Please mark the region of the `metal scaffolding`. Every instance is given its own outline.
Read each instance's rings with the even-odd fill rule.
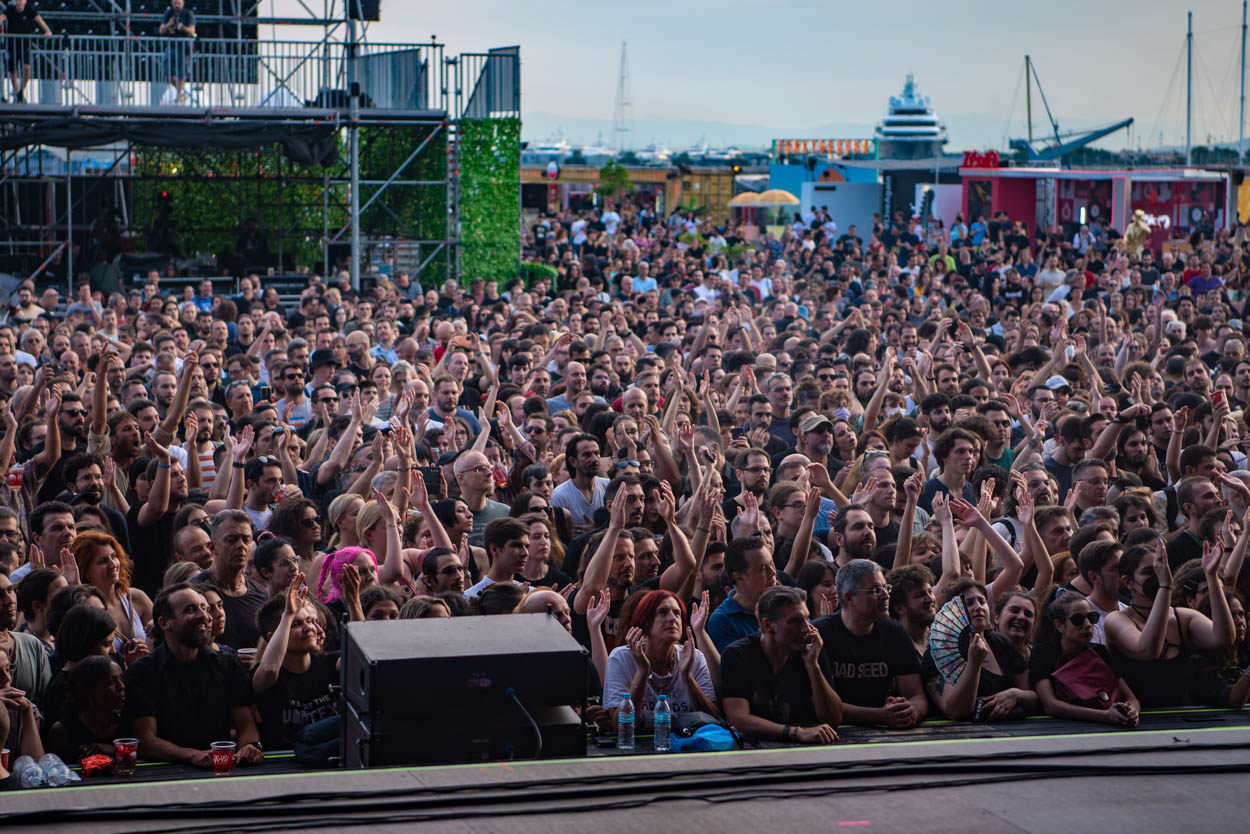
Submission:
[[[189,40],[155,35],[165,4],[132,0],[99,0],[100,12],[42,11],[55,36],[5,37],[6,49],[20,49],[33,68],[25,103],[0,103],[0,271],[39,280],[55,265],[72,287],[94,216],[105,202],[119,213],[127,240],[136,241],[143,231],[134,212],[136,187],[178,186],[178,174],[141,175],[135,163],[145,146],[126,138],[103,147],[77,149],[52,143],[30,144],[23,134],[58,125],[85,125],[112,120],[173,125],[331,126],[345,151],[346,165],[323,167],[320,200],[303,203],[298,222],[321,210],[322,270],[330,271],[333,253],[349,240],[352,284],[359,288],[362,270],[374,252],[405,246],[412,255],[418,281],[433,262],[445,263],[445,278],[459,278],[459,171],[456,140],[459,119],[519,117],[519,51],[516,47],[448,56],[442,43],[377,43],[367,39],[368,24],[347,14],[347,0],[323,0],[318,14],[304,1],[305,17],[259,17],[260,0],[217,0],[219,14],[197,14],[197,27],[217,36]],[[386,207],[383,194],[398,189],[432,189],[446,194],[446,219],[435,232],[404,241],[403,221]],[[361,177],[360,138],[372,130],[416,127],[428,134],[408,158],[380,176]],[[408,169],[430,142],[446,143],[447,159],[436,179],[412,176]],[[377,206],[395,218],[394,233],[367,233],[359,220]],[[167,76],[175,66],[187,67],[186,102],[180,104]],[[280,254],[287,235],[306,233],[298,229],[276,229]],[[239,205],[238,222],[262,208]],[[345,215],[346,222],[330,226],[331,215]]]

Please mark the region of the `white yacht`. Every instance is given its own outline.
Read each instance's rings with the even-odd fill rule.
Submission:
[[[948,140],[946,127],[932,108],[929,97],[917,95],[913,75],[908,73],[902,95],[890,97],[888,112],[876,126],[875,133],[878,144],[878,157],[882,159],[920,159],[940,156]]]

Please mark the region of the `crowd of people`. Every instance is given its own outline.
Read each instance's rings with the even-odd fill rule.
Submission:
[[[767,236],[623,203],[602,212],[543,214],[522,235],[527,257],[553,266],[555,277],[423,287],[406,274],[378,277],[356,293],[345,275],[314,279],[290,307],[256,276],[242,277],[238,296],[215,295],[209,282],[171,292],[158,274],[107,296],[84,282],[73,299],[23,283],[0,329],[0,719],[13,755],[110,753],[115,737],[138,737],[142,758],[210,766],[213,741],[235,740],[240,764],[255,763],[337,712],[338,648],[346,621],[501,615],[552,615],[589,650],[596,689],[583,717],[608,735],[627,693],[645,733],[657,699],[760,740],[834,743],[841,725],[912,728],[931,718],[1000,722],[1040,714],[1131,728],[1147,706],[1243,706],[1250,691],[1245,617],[1250,373],[1245,330],[1245,230],[1194,232],[1181,256],[1134,250],[1111,229],[1036,236],[1000,215],[952,243],[900,215],[859,233],[818,212]]]

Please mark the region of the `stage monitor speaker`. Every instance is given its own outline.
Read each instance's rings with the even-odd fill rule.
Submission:
[[[473,713],[461,712],[420,719],[376,719],[360,715],[348,704],[343,722],[342,753],[343,767],[353,769],[398,765],[440,764],[531,759],[539,752],[534,727],[513,703],[504,701],[492,709]],[[538,728],[542,742],[540,758],[573,758],[586,756],[587,733],[580,718],[570,706],[536,708],[528,710]]]
[[[516,710],[507,693],[511,688],[526,709],[585,704],[588,686],[588,653],[553,616],[545,614],[512,615],[362,622],[348,624],[343,642],[342,663],[344,697],[358,713],[374,721],[407,718],[436,718],[454,711],[480,715]]]
[[[348,0],[350,18],[358,20],[375,21],[380,21],[380,0]]]

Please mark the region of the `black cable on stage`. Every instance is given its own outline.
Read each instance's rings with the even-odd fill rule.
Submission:
[[[540,729],[535,720],[520,700],[516,693],[514,688],[509,687],[505,690],[505,694],[509,697],[529,723],[535,736],[536,748],[532,758],[535,759],[540,759],[543,746],[543,737]]]
[[[368,800],[370,812],[429,807],[425,813],[465,813],[459,804],[463,793],[472,793],[475,805],[484,816],[520,811],[486,810],[483,806],[507,806],[523,796],[558,788],[562,797],[591,799],[596,803],[585,810],[603,806],[604,797],[633,793],[648,788],[661,792],[644,803],[692,798],[710,801],[717,796],[706,791],[719,785],[732,787],[731,797],[742,797],[744,788],[758,784],[773,797],[779,775],[801,780],[936,776],[954,773],[980,773],[988,768],[1000,775],[989,782],[1094,774],[1098,775],[1167,773],[1194,774],[1193,768],[1164,765],[1126,765],[1110,773],[1102,766],[1083,766],[1066,763],[1020,763],[1016,760],[1161,753],[1245,750],[1250,744],[1188,744],[1054,752],[1016,751],[996,754],[771,765],[686,771],[658,776],[653,773],[611,774],[589,777],[570,787],[567,780],[534,780],[490,786],[458,786],[450,788],[423,788],[417,797],[412,788],[284,795],[258,801],[189,803],[117,808],[48,810],[7,816],[6,822],[69,822],[117,819],[167,819],[193,815],[218,817],[245,814],[254,817],[248,827],[256,830],[289,823],[257,823],[255,816],[295,818],[314,814],[324,816],[326,803],[357,803]],[[791,790],[811,790],[816,794],[909,789],[909,785],[873,785],[838,788],[787,788]],[[1202,772],[1250,770],[1249,764],[1205,767]],[[910,787],[959,786],[960,780],[943,780],[937,783],[910,783]],[[692,781],[703,790],[699,795],[679,794]],[[321,827],[323,823],[316,820],[303,823],[308,827]],[[227,830],[209,826],[204,831]],[[640,800],[625,798],[627,805]],[[584,810],[571,805],[567,810]],[[343,808],[341,814],[355,809]]]

